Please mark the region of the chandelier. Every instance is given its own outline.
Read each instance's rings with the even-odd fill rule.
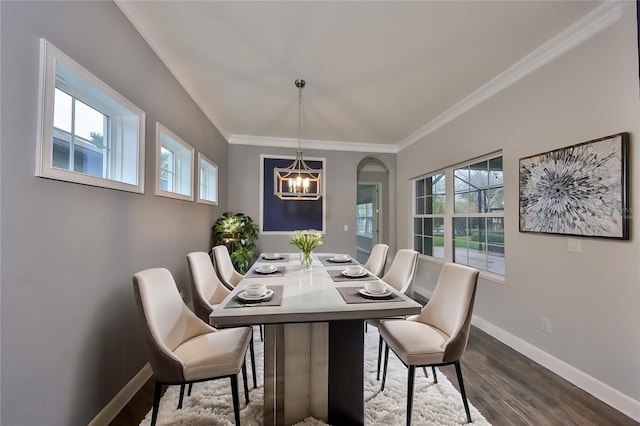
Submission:
[[[274,168],[274,192],[277,197],[283,200],[317,200],[322,196],[321,183],[322,169],[313,169],[306,164],[302,156],[300,131],[301,127],[302,90],[307,83],[301,79],[297,79],[294,83],[299,90],[298,109],[298,148],[295,159],[289,167],[283,168]]]

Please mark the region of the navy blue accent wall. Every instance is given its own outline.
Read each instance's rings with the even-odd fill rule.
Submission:
[[[279,167],[287,167],[291,165],[293,159],[269,158],[265,157],[263,167],[263,231],[290,231],[310,229],[323,230],[323,202],[322,198],[315,200],[280,200],[274,193],[274,168]],[[322,169],[323,166],[322,161],[306,161],[307,165],[315,169]]]

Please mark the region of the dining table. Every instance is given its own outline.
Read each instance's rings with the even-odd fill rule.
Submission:
[[[399,317],[420,313],[420,304],[387,285],[384,294],[370,294],[363,285],[380,279],[364,269],[357,273],[349,273],[347,267],[361,264],[351,256],[339,256],[335,253],[313,253],[311,269],[302,268],[299,253],[261,253],[239,284],[210,314],[209,323],[217,328],[253,325],[264,325],[264,425],[292,425],[311,416],[332,425],[360,425],[364,423],[364,343],[365,323],[366,319]],[[249,296],[245,288],[252,283],[266,284],[266,293],[259,297]]]

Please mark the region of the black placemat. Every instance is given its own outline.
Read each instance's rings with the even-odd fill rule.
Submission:
[[[351,265],[358,265],[359,263],[358,261],[350,257],[349,261],[341,262],[334,261],[330,260],[335,256],[318,256],[319,259],[324,266],[330,266]]]
[[[289,255],[279,255],[279,257],[275,259],[268,259],[264,257],[264,254],[260,256],[258,260],[263,263],[278,262],[288,262],[289,260]]]
[[[277,266],[277,271],[272,273],[266,273],[268,274],[260,273],[256,272],[255,269],[259,267],[258,266],[253,268],[245,274],[245,278],[263,278],[278,277],[282,277],[285,275],[286,267],[284,266]]]
[[[343,269],[330,270],[326,270],[334,282],[338,282],[361,281],[366,281],[377,280],[377,277],[368,272],[364,276],[360,277],[349,277],[342,274]]]
[[[236,295],[227,303],[224,309],[231,308],[248,307],[271,306],[278,306],[282,304],[283,292],[283,286],[267,286],[267,288],[273,290],[274,294],[272,296],[269,300],[261,301],[245,301],[241,299]]]
[[[341,295],[344,301],[348,304],[370,303],[385,302],[396,302],[404,300],[393,292],[389,297],[381,298],[369,298],[362,295],[358,292],[364,287],[338,287],[336,288]]]

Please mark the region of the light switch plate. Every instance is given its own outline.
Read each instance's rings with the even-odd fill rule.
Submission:
[[[344,227],[344,231],[347,232],[348,232],[348,225],[345,224]]]
[[[581,253],[581,241],[576,239],[568,238],[568,251],[571,252],[577,253]]]

